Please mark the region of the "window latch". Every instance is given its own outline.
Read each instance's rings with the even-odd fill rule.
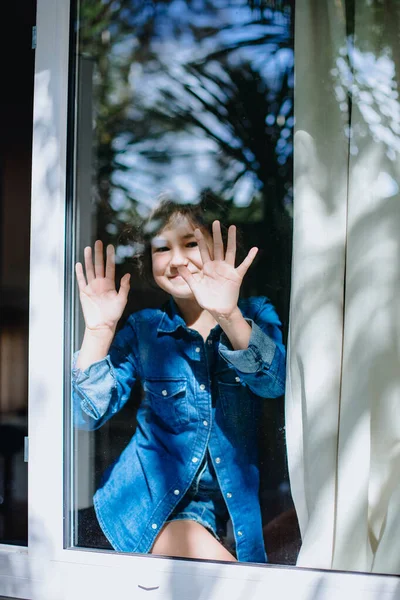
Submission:
[[[32,40],[31,47],[32,49],[36,49],[37,37],[37,29],[36,25],[32,27]]]
[[[24,462],[26,462],[27,464],[29,457],[29,438],[30,437],[26,436],[24,438]]]

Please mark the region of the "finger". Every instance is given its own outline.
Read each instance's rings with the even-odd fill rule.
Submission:
[[[84,250],[85,269],[87,281],[89,285],[92,281],[93,281],[95,277],[92,259],[92,251],[91,247],[86,247]]]
[[[229,264],[233,266],[235,265],[236,251],[236,227],[233,225],[231,225],[228,230],[228,235],[227,248],[225,257],[225,261]]]
[[[131,274],[127,273],[122,278],[120,282],[120,287],[118,292],[118,296],[126,302],[124,303],[126,303],[130,289],[130,275]]]
[[[103,244],[100,240],[96,240],[94,247],[94,259],[95,273],[96,277],[100,277],[100,278],[104,277],[104,267],[103,248]]]
[[[256,255],[257,255],[258,249],[257,247],[256,247],[251,248],[251,249],[246,257],[240,265],[236,268],[236,271],[240,276],[242,279],[251,265]]]
[[[220,222],[216,220],[212,223],[213,239],[213,248],[214,260],[219,260],[224,261],[224,247],[221,232]]]
[[[193,276],[187,267],[182,265],[177,268],[178,272],[186,282],[192,290],[196,282]]]
[[[105,272],[106,278],[110,279],[115,282],[115,250],[113,245],[109,244],[107,247],[106,252],[106,270]]]
[[[82,264],[79,261],[75,266],[75,270],[77,282],[80,291],[81,291],[86,287],[87,283],[84,275],[83,270]]]
[[[197,241],[200,253],[203,264],[210,261],[211,260],[210,255],[209,249],[203,234],[200,229],[195,229],[194,233],[196,240]]]

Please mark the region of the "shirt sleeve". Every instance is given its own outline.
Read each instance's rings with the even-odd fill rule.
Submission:
[[[105,358],[94,363],[84,370],[75,367],[79,352],[74,353],[72,368],[72,401],[74,424],[81,429],[97,429],[122,408],[129,398],[138,373],[135,345],[136,339],[133,323],[128,321],[127,325],[117,334],[108,354]]]
[[[285,383],[285,366],[286,354],[282,340],[281,323],[272,304],[265,298],[260,302],[260,306],[253,318],[245,318],[252,329],[248,347],[243,350],[234,350],[224,331],[221,335],[219,347],[219,352],[226,362],[233,366],[243,382],[258,396],[269,398],[279,397],[284,393]]]

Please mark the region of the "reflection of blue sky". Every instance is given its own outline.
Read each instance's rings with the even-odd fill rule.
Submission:
[[[113,184],[124,186],[137,201],[150,209],[159,195],[164,192],[188,202],[193,202],[197,200],[199,191],[203,186],[205,180],[213,188],[217,187],[219,170],[214,159],[217,149],[216,144],[208,138],[197,138],[193,149],[193,138],[184,132],[180,134],[172,133],[165,136],[157,150],[160,152],[169,149],[171,158],[170,162],[156,165],[156,158],[153,152],[154,144],[151,140],[135,145],[135,151],[128,152],[118,157],[118,162],[129,168],[128,171],[115,170],[113,174]],[[168,143],[168,149],[162,146]],[[124,208],[129,208],[127,203]]]
[[[129,74],[129,90],[123,81],[115,80],[111,103],[118,103],[127,93],[131,95],[131,106],[128,112],[129,117],[139,123],[148,117],[147,111],[156,108],[174,118],[177,110],[195,116],[199,123],[187,125],[180,131],[160,131],[156,137],[135,141],[135,134],[122,133],[114,139],[113,146],[117,151],[116,164],[122,165],[125,169],[114,169],[112,182],[116,187],[112,193],[111,204],[119,212],[129,209],[129,197],[138,202],[138,211],[145,211],[155,203],[159,195],[166,192],[184,202],[195,201],[203,189],[209,188],[223,197],[233,197],[236,206],[248,206],[260,191],[260,182],[255,173],[259,166],[249,148],[243,146],[243,141],[225,117],[223,106],[227,99],[221,84],[230,85],[230,80],[218,58],[206,59],[210,53],[225,50],[229,65],[237,66],[249,64],[260,79],[260,92],[270,96],[279,91],[285,74],[290,73],[289,86],[293,86],[293,50],[279,45],[288,40],[288,21],[280,12],[264,11],[264,21],[257,21],[246,0],[216,0],[210,5],[198,0],[189,4],[183,0],[173,0],[168,4],[164,4],[155,21],[155,30],[150,46],[156,57],[154,61],[142,63],[132,62]],[[278,164],[285,165],[292,152],[293,107],[291,100],[286,100],[280,108],[277,121],[275,113],[266,118],[266,128],[275,126],[275,120],[281,128],[281,135],[276,147]],[[110,46],[110,63],[117,66],[139,46],[134,32],[147,18],[142,12],[139,17],[133,10],[132,34],[123,41]],[[196,77],[188,72],[187,63],[205,62],[204,77]],[[215,31],[197,42],[191,26],[209,28]],[[242,153],[243,160],[224,157],[223,144]],[[202,100],[219,111],[218,117],[202,105]],[[166,99],[172,95],[174,99],[173,110]],[[121,199],[124,193],[120,188],[126,189],[125,201]],[[181,82],[190,87],[186,91]],[[159,125],[154,124],[153,133]]]
[[[394,63],[390,55],[384,51],[378,56],[370,52],[363,52],[356,47],[350,45],[348,61],[344,60],[345,49],[342,50],[342,55],[336,60],[336,68],[332,70],[332,74],[338,81],[334,90],[341,109],[346,114],[348,110],[347,94],[351,93],[352,100],[360,112],[362,118],[353,123],[351,129],[347,126],[345,131],[350,140],[350,150],[352,154],[358,154],[359,150],[357,142],[369,132],[375,141],[383,143],[386,147],[386,153],[388,158],[393,161],[398,161],[400,152],[400,111],[399,96]]]

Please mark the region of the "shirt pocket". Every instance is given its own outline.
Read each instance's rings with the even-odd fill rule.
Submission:
[[[144,388],[147,397],[150,402],[151,410],[154,415],[156,420],[160,421],[163,428],[172,431],[177,431],[182,429],[189,423],[189,411],[187,395],[187,382],[186,378],[147,378],[144,383]]]

